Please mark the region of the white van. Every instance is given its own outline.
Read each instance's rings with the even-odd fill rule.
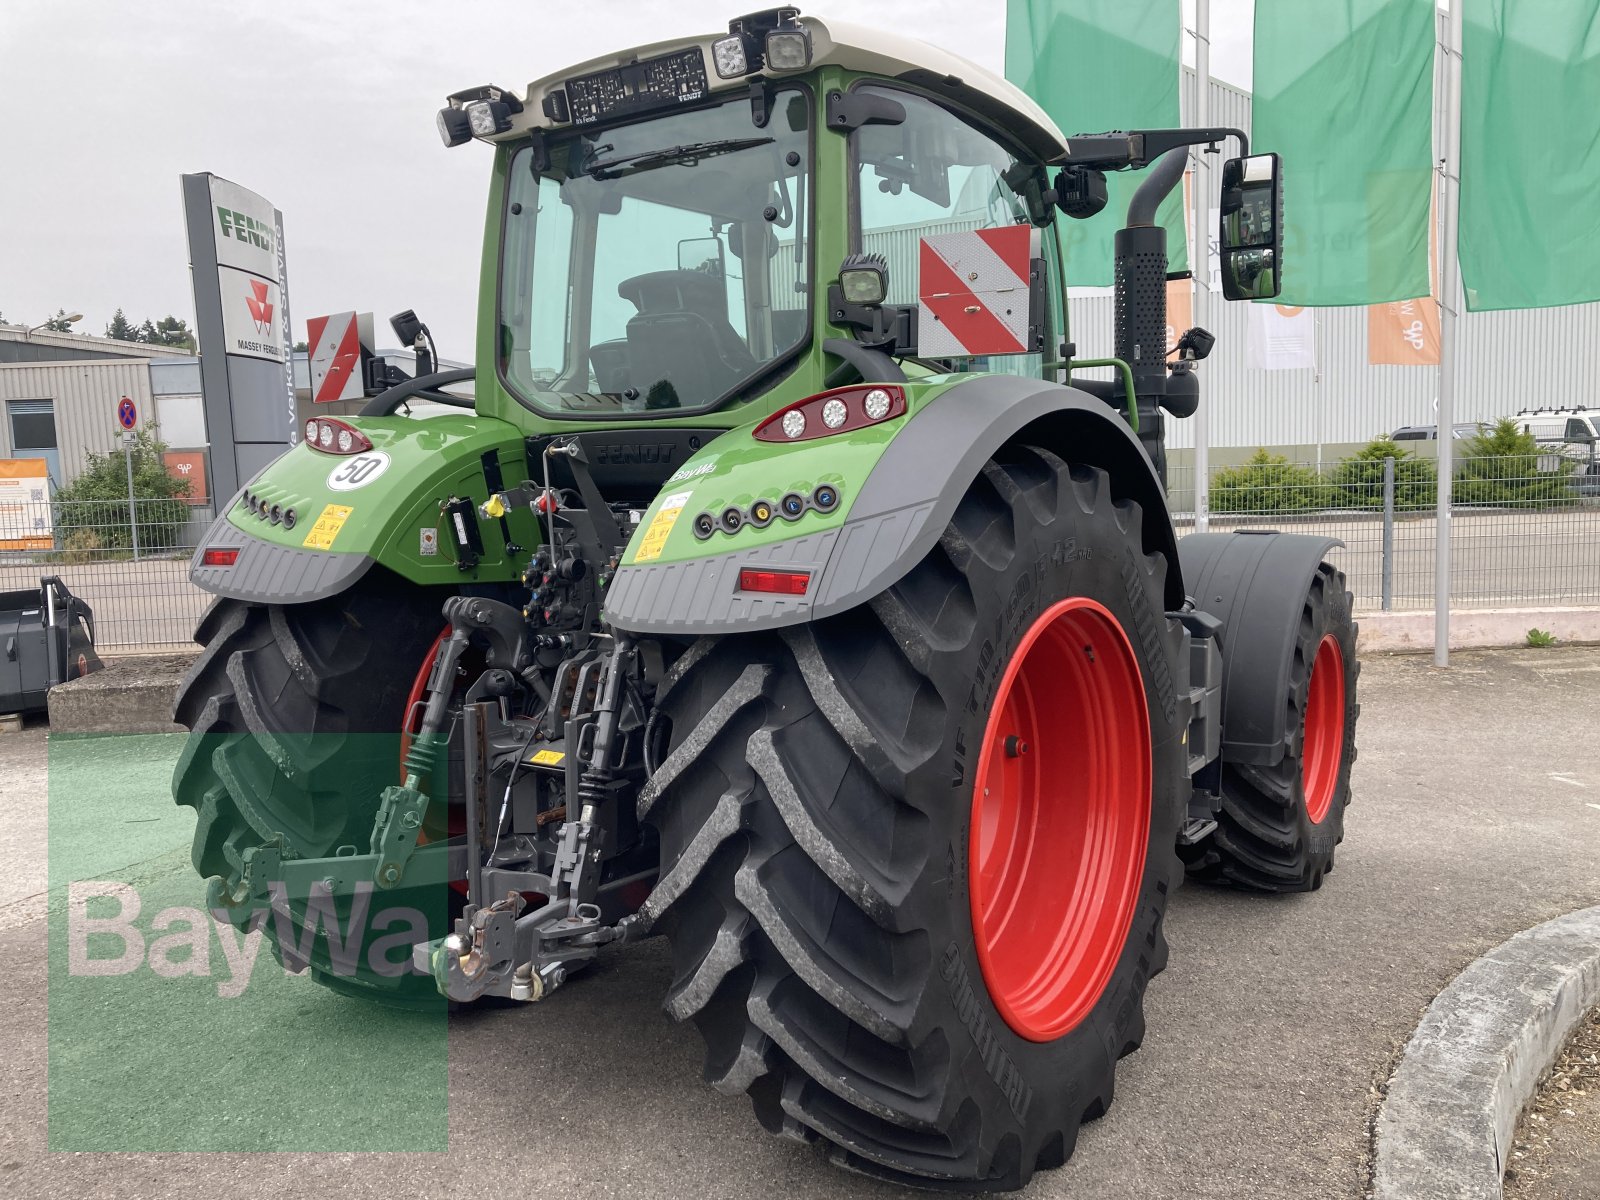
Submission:
[[[1521,430],[1532,435],[1547,455],[1567,459],[1575,464],[1574,486],[1581,495],[1600,495],[1600,408],[1577,407],[1535,408],[1521,410],[1514,419]],[[1545,464],[1542,454],[1540,467],[1551,470],[1555,463]]]

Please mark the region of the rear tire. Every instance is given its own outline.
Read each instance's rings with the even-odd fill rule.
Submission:
[[[231,902],[247,848],[277,844],[284,859],[328,857],[347,845],[366,853],[381,790],[395,781],[403,708],[418,665],[439,630],[440,601],[375,567],[354,589],[321,601],[297,605],[259,604],[221,597],[207,610],[194,636],[206,648],[183,681],[174,706],[174,720],[192,730],[173,774],[174,800],[198,812],[191,861],[207,883],[207,905],[243,928],[255,909]],[[337,990],[402,1003],[440,1001],[431,979],[406,973],[391,977],[364,970],[335,972],[324,937],[315,940],[310,966],[315,979]],[[369,923],[382,895],[386,908],[413,907],[432,921],[444,897],[399,889],[374,895]],[[284,951],[276,927],[268,925],[265,938],[281,962]],[[301,906],[291,905],[296,943],[303,929]]]
[[[1284,757],[1272,767],[1223,763],[1221,778],[1222,804],[1215,833],[1188,853],[1188,874],[1199,881],[1264,892],[1297,892],[1317,890],[1334,865],[1335,848],[1343,840],[1345,811],[1350,799],[1350,772],[1356,758],[1357,691],[1356,624],[1352,617],[1353,600],[1342,573],[1326,562],[1319,565],[1307,590],[1288,677],[1286,729],[1298,731]]]
[[[1162,612],[1166,559],[1142,546],[1138,504],[1114,497],[1104,471],[1065,464],[1045,450],[1018,448],[989,463],[968,491],[938,546],[900,582],[868,605],[808,626],[696,642],[672,669],[657,702],[670,727],[662,760],[640,797],[640,813],[661,835],[661,877],[643,910],[671,940],[675,971],[666,1011],[697,1023],[707,1045],[705,1077],[724,1093],[748,1092],[760,1121],[772,1133],[823,1145],[837,1163],[897,1183],[971,1190],[1016,1188],[1071,1155],[1080,1125],[1111,1104],[1115,1062],[1142,1041],[1144,987],[1168,958],[1161,921],[1178,866],[1173,848],[1187,789],[1182,739],[1189,713],[1173,687],[1182,630]],[[971,891],[972,821],[989,718],[1018,645],[1062,597],[1088,597],[1137,665],[1132,699],[1148,713],[1148,743],[1127,730],[1149,809],[1128,887],[1126,919],[1110,945],[1105,978],[1077,994],[1083,1013],[1054,1012],[1071,1027],[1023,1037],[1001,1011],[1008,987],[1003,971],[992,987],[979,953]],[[1056,735],[1101,755],[1116,737],[1091,718]],[[1038,810],[1069,811],[1090,789],[1038,795]]]

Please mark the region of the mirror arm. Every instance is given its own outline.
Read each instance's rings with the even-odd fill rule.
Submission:
[[[1232,127],[1207,127],[1190,129],[1160,129],[1078,135],[1067,139],[1067,153],[1052,160],[1052,165],[1086,167],[1104,170],[1141,169],[1173,149],[1198,145],[1213,145],[1231,137],[1238,141],[1241,157],[1249,156],[1249,138],[1243,131]]]
[[[1139,185],[1129,203],[1126,220],[1127,226],[1150,226],[1155,224],[1157,210],[1160,204],[1181,180],[1187,161],[1187,150],[1182,147],[1175,147],[1165,153]]]

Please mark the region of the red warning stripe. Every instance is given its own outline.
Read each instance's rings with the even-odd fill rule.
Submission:
[[[987,309],[950,266],[924,241],[920,247],[919,264],[921,300],[960,344],[975,353],[992,354],[1025,352],[1025,348],[995,315]]]
[[[360,347],[358,338],[357,321],[353,318],[346,323],[333,359],[313,398],[315,403],[326,403],[338,400],[352,372],[360,362]],[[313,355],[328,322],[328,316],[308,319],[308,346],[312,347]]]

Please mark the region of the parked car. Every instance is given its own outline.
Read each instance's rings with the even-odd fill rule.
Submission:
[[[1544,457],[1565,459],[1574,464],[1573,485],[1580,495],[1591,496],[1600,495],[1600,408],[1572,407],[1522,409],[1514,418],[1521,429],[1534,437],[1542,452],[1541,467],[1552,470],[1554,463],[1544,464]]]
[[[1438,428],[1434,425],[1412,425],[1398,428],[1390,436],[1393,441],[1422,440],[1436,440]],[[1477,436],[1485,428],[1481,422],[1463,422],[1452,425],[1452,440],[1461,440]]]

